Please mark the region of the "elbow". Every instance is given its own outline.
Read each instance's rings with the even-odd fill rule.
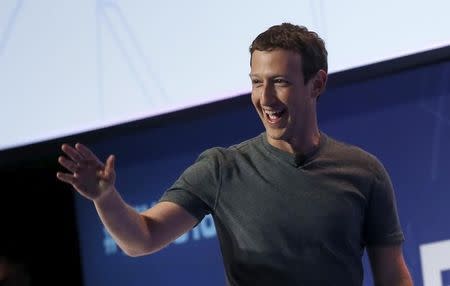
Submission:
[[[144,255],[143,253],[138,251],[126,249],[122,249],[123,253],[130,257],[139,257]]]
[[[151,251],[146,251],[142,249],[141,250],[131,249],[124,249],[123,247],[122,251],[125,252],[123,253],[130,257],[137,257],[144,256],[151,253]]]
[[[147,245],[148,246],[130,247],[121,247],[123,253],[130,257],[138,257],[147,255],[152,253],[156,251],[151,247]]]

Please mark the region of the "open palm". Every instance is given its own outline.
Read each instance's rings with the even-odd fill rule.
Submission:
[[[78,143],[73,147],[67,144],[62,144],[62,150],[67,157],[60,156],[57,161],[71,173],[66,173],[58,172],[56,177],[60,180],[70,184],[83,196],[91,200],[96,200],[111,190],[114,185],[115,179],[114,161],[115,159],[113,155],[110,155],[107,159],[106,164],[100,161],[94,153],[85,146],[79,143]]]

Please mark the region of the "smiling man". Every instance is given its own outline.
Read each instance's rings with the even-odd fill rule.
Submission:
[[[400,226],[392,184],[384,167],[374,156],[359,148],[333,139],[319,130],[316,113],[316,102],[325,89],[327,78],[327,53],[324,43],[317,34],[299,26],[286,23],[270,28],[255,39],[250,47],[251,61],[252,102],[265,127],[265,132],[240,144],[226,148],[213,148],[205,151],[198,158],[163,195],[159,203],[145,212],[138,213],[123,201],[114,186],[114,157],[110,156],[104,165],[86,146],[77,143],[75,148],[64,144],[62,148],[68,157],[60,157],[59,162],[71,173],[58,173],[58,178],[73,185],[76,190],[94,203],[102,221],[122,249],[131,256],[145,255],[157,251],[197,224],[206,215],[212,213],[221,247],[228,285],[362,285],[363,277],[362,254],[367,248],[376,285],[413,285],[403,258],[401,247],[404,237]]]
[[[266,129],[267,140],[273,146],[290,153],[305,154],[312,150],[319,145],[320,136],[316,118],[316,100],[323,90],[327,79],[326,66],[318,70],[312,79],[305,80],[302,69],[302,59],[300,54],[295,51],[272,47],[267,50],[258,50],[258,41],[251,48],[252,58],[251,63],[252,101]]]

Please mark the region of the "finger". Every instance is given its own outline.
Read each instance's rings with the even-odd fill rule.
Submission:
[[[88,148],[82,144],[80,143],[76,143],[75,146],[76,150],[84,157],[89,160],[94,160],[100,162],[100,161],[94,153]]]
[[[76,178],[71,174],[59,172],[58,171],[56,175],[58,179],[62,181],[70,184],[73,185],[76,183]]]
[[[81,190],[85,189],[83,185],[81,185],[79,180],[78,180],[76,172],[74,175],[60,172],[57,172],[57,178],[62,181],[67,183],[71,184],[74,189],[80,192],[84,192]]]
[[[64,153],[74,161],[75,161],[75,163],[81,162],[84,159],[82,155],[75,149],[69,145],[67,144],[63,144],[61,148]]]
[[[105,167],[105,173],[106,177],[112,176],[110,175],[114,172],[115,164],[115,157],[114,155],[110,155],[107,159]]]
[[[69,171],[73,173],[75,173],[76,172],[78,168],[76,163],[73,162],[73,161],[66,158],[62,156],[61,156],[59,157],[58,158],[58,162]]]

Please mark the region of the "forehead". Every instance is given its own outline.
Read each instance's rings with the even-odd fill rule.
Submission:
[[[302,63],[300,54],[293,51],[286,50],[282,49],[276,49],[271,51],[261,51],[257,50],[253,52],[251,59],[251,74],[256,76],[274,73],[286,74],[287,73],[301,73],[301,69]]]

